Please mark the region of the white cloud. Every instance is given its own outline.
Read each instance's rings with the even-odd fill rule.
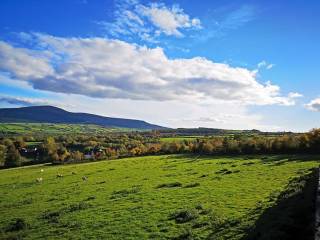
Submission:
[[[153,25],[157,27],[161,33],[168,35],[183,36],[179,29],[188,28],[201,28],[201,23],[199,19],[195,18],[191,19],[180,7],[175,5],[171,9],[162,4],[154,3],[149,6],[140,5],[140,10],[143,15],[149,18]]]
[[[260,62],[257,64],[258,69],[259,68],[264,68],[268,70],[272,69],[275,65],[276,64],[273,64],[269,63],[264,60]]]
[[[2,69],[6,70],[11,73],[14,73],[15,76],[22,79],[35,78],[43,78],[49,74],[53,74],[54,71],[49,62],[48,52],[44,51],[33,51],[28,49],[22,48],[17,48],[10,45],[4,42],[0,41],[0,59],[1,63],[0,64]]]
[[[88,112],[106,116],[127,118],[138,119],[142,119],[152,123],[170,127],[206,127],[232,129],[249,129],[274,130],[275,126],[263,123],[263,117],[259,114],[253,113],[248,111],[246,106],[242,106],[236,105],[230,102],[226,102],[223,104],[217,103],[203,104],[199,104],[195,102],[190,102],[174,100],[169,102],[167,101],[160,101],[140,100],[134,101],[126,99],[101,99],[93,98],[77,95],[72,95],[58,94],[57,96],[65,103],[74,106],[66,108],[70,111],[81,112]],[[211,119],[217,121],[207,121]]]
[[[289,96],[288,94],[289,98],[299,98],[303,97],[303,95],[299,93],[295,92],[291,92],[290,94],[289,92]]]
[[[267,70],[268,68],[268,70],[274,67],[276,65],[272,64],[268,64],[266,67]]]
[[[317,112],[320,112],[320,98],[315,98],[317,99],[314,99],[304,106],[309,110]]]
[[[162,34],[169,36],[177,36],[182,37],[183,35],[182,30],[191,29],[197,29],[201,28],[201,21],[197,18],[191,18],[188,14],[184,13],[183,9],[176,5],[169,7],[162,3],[152,3],[148,5],[143,5],[137,0],[119,0],[115,2],[115,10],[113,14],[114,18],[114,22],[98,22],[105,28],[109,35],[119,38],[119,37],[124,36],[128,38],[135,37],[148,42],[157,42],[156,38]]]
[[[223,63],[216,63],[205,58],[198,57],[187,59],[169,59],[161,48],[149,48],[116,40],[97,38],[60,38],[48,35],[36,34],[34,36],[41,50],[33,50],[22,48],[17,48],[4,42],[0,42],[0,69],[10,73],[13,77],[26,81],[36,89],[72,94],[77,94],[99,98],[116,98],[140,100],[152,100],[161,101],[172,100],[208,102],[222,101],[243,104],[266,105],[274,104],[285,105],[294,105],[294,96],[281,96],[279,86],[270,83],[262,84],[257,81],[255,72],[245,68],[233,67]]]
[[[259,62],[257,66],[259,67],[257,68],[261,68],[267,65],[267,63],[264,59],[263,61]]]

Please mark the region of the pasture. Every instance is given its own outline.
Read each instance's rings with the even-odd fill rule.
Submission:
[[[160,138],[160,142],[166,143],[177,142],[181,142],[185,140],[193,141],[191,140],[193,140],[205,138],[204,136],[177,136],[175,137],[162,137]]]
[[[62,124],[40,123],[0,123],[0,134],[4,135],[8,135],[39,134],[46,134],[50,135],[55,134],[104,134],[114,132],[123,132],[132,130],[133,129],[120,128],[108,127],[104,127],[96,125],[90,124]]]
[[[131,158],[61,166],[41,165],[4,170],[0,171],[0,239],[50,239],[54,238],[65,239],[251,239],[259,233],[259,226],[269,238],[263,239],[287,239],[278,237],[285,234],[272,225],[280,226],[300,214],[295,212],[297,204],[304,212],[297,218],[307,225],[309,220],[314,176],[313,169],[318,166],[318,157],[295,156],[217,157],[206,157],[187,155],[163,155]],[[284,208],[280,208],[283,201],[287,201]],[[264,218],[268,218],[267,225]],[[309,230],[304,226],[304,230]]]

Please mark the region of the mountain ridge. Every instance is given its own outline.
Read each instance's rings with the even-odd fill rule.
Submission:
[[[168,128],[161,126],[149,123],[145,121],[141,120],[121,118],[110,117],[102,116],[94,114],[78,112],[70,112],[60,108],[52,106],[46,105],[41,106],[35,106],[15,108],[0,108],[0,123],[19,123],[23,122],[38,123],[55,123],[78,124],[93,124],[105,127],[109,127],[130,128],[151,130],[162,129],[168,129]]]

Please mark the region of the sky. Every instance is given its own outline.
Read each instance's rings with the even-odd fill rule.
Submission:
[[[320,126],[320,43],[320,2],[315,0],[308,1],[296,0],[269,1],[263,0],[204,0],[200,1],[190,0],[144,1],[139,0],[0,0],[0,108],[42,105],[53,105],[70,111],[92,113],[106,116],[139,119],[169,127],[206,127],[232,129],[257,129],[267,131],[306,131]]]

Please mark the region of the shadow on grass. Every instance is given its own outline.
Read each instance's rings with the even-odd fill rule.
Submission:
[[[293,180],[289,184],[286,190],[280,194],[274,206],[267,209],[261,214],[258,220],[256,220],[253,228],[247,230],[246,235],[242,240],[272,240],[276,239],[287,240],[308,240],[314,239],[314,224],[315,200],[318,177],[318,171],[315,169],[309,174]]]
[[[191,153],[187,154],[182,154],[166,155],[165,159],[170,161],[170,160],[193,163],[194,162],[204,160],[227,160],[229,157],[231,161],[235,159],[239,160],[254,160],[261,159],[265,164],[281,165],[291,161],[299,161],[303,162],[310,161],[320,161],[320,154],[250,154],[252,155],[244,154],[194,154]]]
[[[319,155],[315,155],[309,154],[311,155],[297,154],[283,154],[279,155],[265,155],[260,159],[265,163],[269,163],[278,166],[286,163],[292,161],[301,161],[299,162],[315,161],[320,160],[320,156]]]

